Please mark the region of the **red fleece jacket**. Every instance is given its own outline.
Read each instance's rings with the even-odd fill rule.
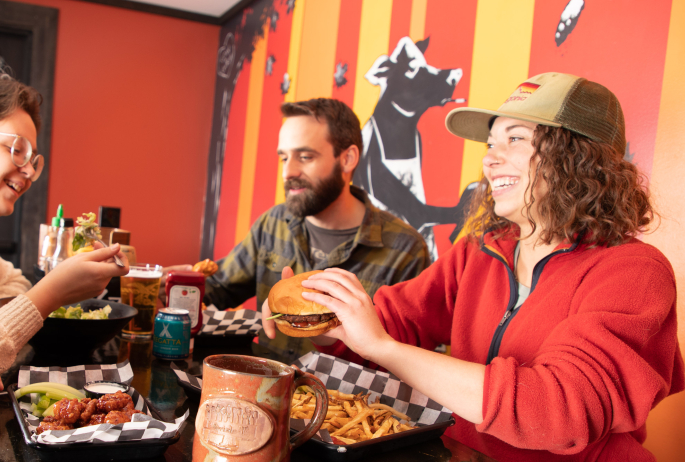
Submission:
[[[646,437],[646,421],[649,411],[663,398],[684,389],[683,363],[677,339],[675,278],[668,260],[656,248],[636,240],[611,248],[562,245],[535,267],[531,295],[513,315],[486,369],[483,400],[483,423],[477,426],[455,415],[456,423],[448,432],[449,436],[500,461],[654,461],[654,456],[641,446]],[[512,269],[515,239],[492,240],[487,235],[482,246],[463,239],[415,279],[378,290],[373,301],[386,331],[396,340],[431,350],[441,343],[450,344],[453,357],[486,365],[494,334],[507,308],[516,298]],[[364,365],[370,365],[339,342],[320,350]]]

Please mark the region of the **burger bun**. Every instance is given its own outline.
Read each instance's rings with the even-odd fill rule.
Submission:
[[[268,301],[269,308],[272,314],[280,314],[300,316],[307,316],[332,313],[328,308],[312,301],[306,300],[302,297],[302,292],[324,293],[314,289],[305,288],[300,284],[309,277],[323,271],[317,270],[299,274],[289,278],[283,279],[274,285],[269,292]],[[327,321],[318,324],[305,327],[295,327],[290,323],[279,318],[274,319],[277,328],[286,335],[293,337],[310,337],[320,335],[340,325],[339,318],[335,317]]]

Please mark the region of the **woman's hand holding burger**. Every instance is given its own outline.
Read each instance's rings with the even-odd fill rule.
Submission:
[[[331,268],[314,275],[302,282],[302,286],[309,289],[315,289],[324,293],[316,293],[304,292],[303,298],[325,306],[331,311],[335,313],[343,325],[328,332],[325,337],[340,339],[351,349],[366,359],[376,362],[375,358],[378,353],[382,352],[384,342],[395,342],[387,333],[381,324],[371,299],[355,275],[347,271],[337,268]],[[311,339],[316,343],[320,343],[317,338]]]
[[[323,272],[319,270],[302,273],[288,278],[283,278],[272,287],[268,296],[268,306],[273,316],[269,317],[274,321],[276,328],[286,335],[292,337],[312,337],[322,335],[341,324],[336,315],[326,307],[313,301],[303,298],[303,293],[314,292],[321,293],[317,290],[305,288],[301,283],[311,276]]]
[[[310,340],[319,345],[329,345],[340,339],[354,351],[371,361],[373,353],[378,351],[380,342],[392,339],[385,331],[378,318],[372,301],[355,275],[342,269],[332,268],[309,275],[307,279],[300,279],[285,291],[276,287],[285,285],[284,281],[293,277],[294,273],[289,266],[282,270],[282,281],[274,285],[268,299],[262,305],[263,328],[267,336],[273,339],[276,335],[276,326],[274,319],[270,319],[280,307],[271,309],[269,304],[270,300],[273,306],[275,297],[299,298],[298,303],[313,302],[336,314],[339,326],[328,330],[322,335],[312,336]],[[291,327],[285,327],[283,331],[292,333]],[[300,337],[309,335],[295,334]]]

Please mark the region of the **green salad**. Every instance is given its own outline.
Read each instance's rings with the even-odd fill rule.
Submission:
[[[82,217],[78,217],[76,220],[75,234],[72,243],[72,248],[74,252],[93,244],[92,241],[87,238],[85,234],[87,230],[93,230],[98,237],[102,238],[101,230],[100,229],[96,222],[96,214],[91,212],[82,214]]]
[[[112,310],[110,306],[108,305],[100,309],[88,311],[83,311],[80,304],[73,307],[61,307],[51,313],[48,317],[54,318],[77,319],[107,319]]]

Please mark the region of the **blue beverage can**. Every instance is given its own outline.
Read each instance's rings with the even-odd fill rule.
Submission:
[[[190,344],[190,320],[189,311],[185,309],[171,308],[164,308],[159,310],[154,323],[153,347],[152,354],[161,359],[171,360],[176,359],[184,359],[189,356]]]

